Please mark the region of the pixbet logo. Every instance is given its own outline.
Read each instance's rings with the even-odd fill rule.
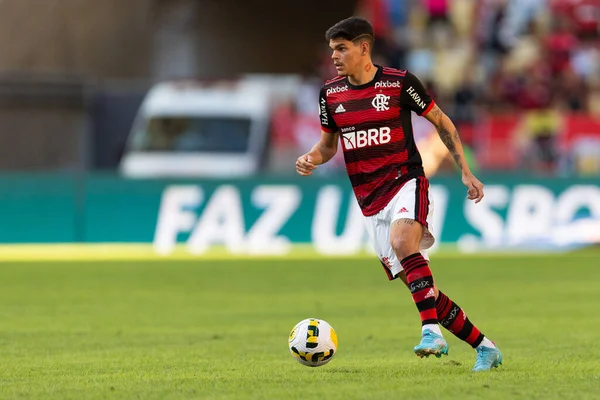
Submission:
[[[380,88],[398,88],[402,86],[402,85],[400,81],[390,82],[392,81],[380,81],[375,83],[375,89]]]
[[[382,128],[355,131],[344,133],[342,135],[344,147],[346,150],[350,150],[359,148],[363,148],[368,146],[379,145],[387,143],[391,140],[390,129],[389,127],[380,127]]]
[[[340,86],[334,87],[327,89],[326,94],[326,96],[329,96],[330,94],[337,93],[341,93],[347,91],[348,91],[348,86],[344,85],[346,86]]]

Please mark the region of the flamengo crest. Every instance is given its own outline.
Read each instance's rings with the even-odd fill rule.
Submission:
[[[388,101],[389,103],[390,96],[387,96],[383,94],[377,94],[373,100],[372,103],[373,107],[378,111],[384,111],[389,110]]]

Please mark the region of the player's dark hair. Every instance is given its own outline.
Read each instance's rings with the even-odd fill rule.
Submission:
[[[325,34],[325,37],[327,41],[334,39],[339,39],[351,41],[355,43],[364,40],[368,42],[371,49],[374,42],[374,33],[372,25],[365,19],[358,17],[351,17],[340,21],[327,30]]]

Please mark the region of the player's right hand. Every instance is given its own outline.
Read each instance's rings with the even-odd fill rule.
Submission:
[[[304,154],[297,159],[296,164],[296,170],[299,174],[303,176],[307,176],[311,175],[313,170],[317,168],[317,167],[313,162],[312,158],[308,154]]]

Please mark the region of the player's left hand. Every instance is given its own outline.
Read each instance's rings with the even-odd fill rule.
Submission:
[[[463,174],[462,179],[463,184],[468,188],[467,195],[469,200],[474,200],[476,204],[481,201],[484,196],[483,185],[473,174],[469,173]]]

